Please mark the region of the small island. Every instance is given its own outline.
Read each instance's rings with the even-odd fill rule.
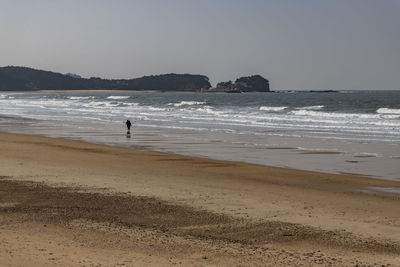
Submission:
[[[216,87],[211,89],[210,90],[210,91],[219,92],[226,92],[230,93],[235,92],[270,92],[269,81],[260,75],[252,75],[254,76],[241,77],[237,79],[234,83],[231,81],[222,82],[218,83]]]

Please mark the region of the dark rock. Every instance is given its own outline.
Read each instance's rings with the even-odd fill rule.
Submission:
[[[238,78],[235,82],[235,87],[239,90],[243,92],[270,92],[269,81],[260,75],[254,75],[252,76]]]

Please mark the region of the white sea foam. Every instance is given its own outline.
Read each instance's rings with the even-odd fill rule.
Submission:
[[[112,99],[116,100],[121,99],[128,99],[131,97],[129,96],[108,96],[107,99]]]
[[[297,108],[295,109],[304,110],[320,110],[324,108],[326,106],[322,105],[316,105],[314,106],[309,106]]]
[[[9,99],[10,94],[0,94],[2,114],[6,114],[39,119],[43,119],[76,121],[80,122],[90,118],[96,118],[100,121],[112,122],[123,117],[142,120],[145,125],[204,128],[213,129],[223,128],[227,131],[245,132],[252,135],[260,134],[286,136],[308,136],[324,138],[341,138],[345,140],[389,140],[396,143],[400,142],[400,109],[381,108],[372,113],[367,113],[361,108],[347,113],[343,111],[331,112],[325,111],[326,105],[322,102],[303,102],[303,107],[284,102],[274,104],[273,102],[252,100],[247,106],[245,98],[236,104],[236,98],[225,103],[218,100],[218,105],[213,106],[213,101],[206,101],[208,96],[188,98],[186,94],[183,100],[174,95],[172,96],[166,95],[167,101],[154,99],[148,95],[139,97],[141,103],[123,100],[132,97],[120,95],[110,95],[80,96],[74,95],[44,96],[28,95],[24,97],[20,95],[13,95],[17,99]]]
[[[329,151],[341,153],[343,152],[336,150],[338,149],[326,148],[309,148],[301,147],[297,147],[297,149],[303,151],[308,152],[306,151],[313,152],[320,152]]]
[[[307,110],[301,109],[303,110],[297,110],[291,111],[291,114],[303,116],[327,117],[332,118],[353,118],[372,119],[376,119],[380,118],[380,115],[376,114],[371,114],[351,113],[347,113],[327,112],[315,111],[311,110]]]
[[[377,153],[361,152],[357,152],[359,153],[355,153],[354,156],[357,157],[381,157],[381,155]]]
[[[204,107],[200,108],[197,108],[196,111],[198,111],[202,113],[205,113],[203,112],[210,114],[216,115],[221,114],[222,116],[222,113],[213,109],[210,107]]]
[[[91,101],[93,102],[89,102],[89,103],[84,105],[84,106],[89,107],[116,107],[121,103],[116,102],[100,101]]]
[[[400,109],[396,109],[384,108],[379,108],[376,112],[380,114],[400,114]]]
[[[184,106],[199,105],[203,105],[207,104],[206,102],[194,101],[182,101],[178,103],[169,103],[168,105],[177,107]]]
[[[88,99],[92,99],[95,97],[93,96],[86,96],[82,97],[76,96],[72,96],[68,97],[69,99],[74,100],[81,100]]]
[[[15,99],[15,97],[14,96],[4,95],[0,95],[0,99]]]
[[[399,115],[389,114],[382,114],[380,117],[384,119],[387,119],[396,120],[400,119],[400,113]]]
[[[264,111],[266,111],[277,112],[282,111],[288,108],[287,106],[272,107],[270,106],[262,106],[258,109]]]
[[[145,110],[154,111],[164,111],[168,109],[158,107],[154,107],[150,106],[145,108],[147,109]]]

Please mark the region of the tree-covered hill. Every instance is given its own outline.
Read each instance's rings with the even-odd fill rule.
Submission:
[[[234,91],[241,92],[270,92],[270,90],[269,81],[260,75],[252,75],[254,76],[241,77],[237,79],[234,83],[231,81],[221,82],[217,84],[215,88],[211,89],[211,91],[220,92],[230,92]]]
[[[235,82],[235,84],[236,88],[244,92],[270,92],[269,81],[263,77],[259,75],[254,75],[252,76],[238,78]]]
[[[102,89],[111,90],[149,90],[172,91],[198,91],[202,89],[207,89],[211,87],[208,76],[187,74],[169,74],[148,76],[132,79],[105,79],[92,77],[88,79],[80,77],[76,75],[64,74],[24,67],[9,66],[0,68],[0,90],[7,91],[20,91],[49,90],[98,90]]]

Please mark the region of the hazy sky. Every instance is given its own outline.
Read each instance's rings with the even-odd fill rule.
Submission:
[[[218,81],[233,80],[242,75],[260,74],[269,79],[273,89],[400,89],[400,0],[216,0],[116,0],[112,1],[92,0],[0,0],[0,66],[12,65],[25,66],[65,73],[72,72],[86,77],[97,76],[107,78],[133,78],[145,75],[169,73],[190,73],[207,75],[214,86]]]

